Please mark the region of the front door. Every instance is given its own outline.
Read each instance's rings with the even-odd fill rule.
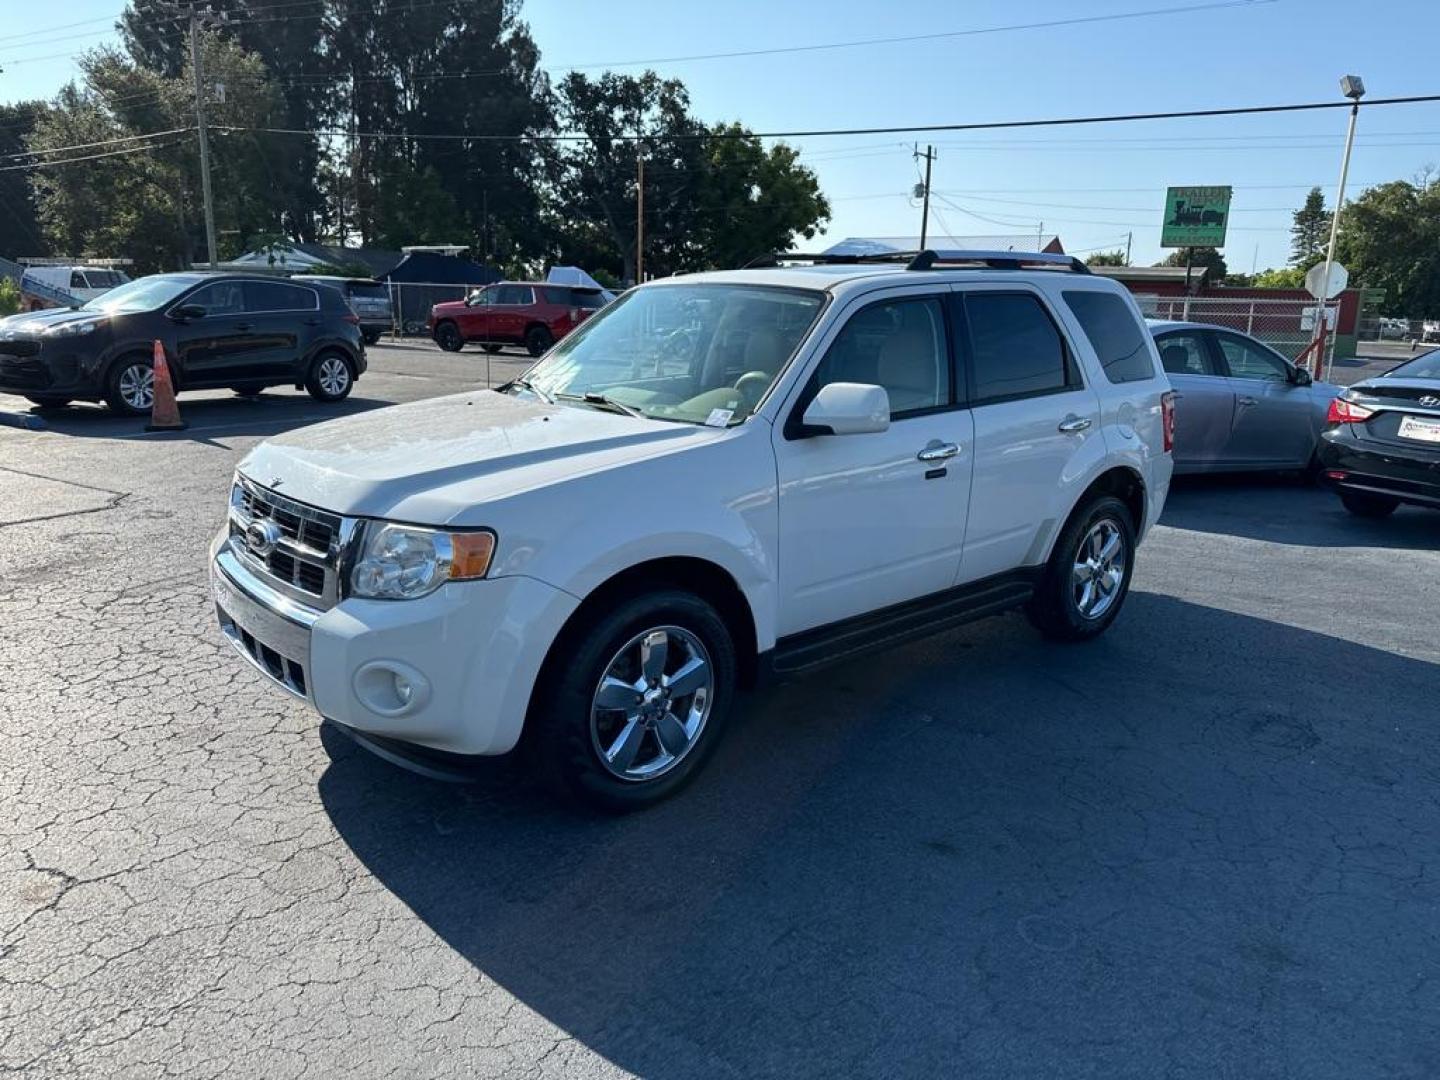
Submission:
[[[523,342],[534,304],[533,289],[526,285],[500,285],[495,306],[489,309],[489,340],[513,344]]]
[[[959,582],[971,582],[1043,561],[1042,545],[1053,528],[1067,470],[1089,439],[1101,439],[1099,398],[1085,383],[1074,354],[1047,303],[1038,293],[1027,289],[974,287],[957,289],[952,299],[952,324],[966,334],[965,367],[970,377],[969,393],[974,417],[974,478]]]
[[[779,530],[780,636],[788,635],[943,590],[952,584],[960,561],[971,475],[971,418],[957,396],[942,294],[912,290],[869,303],[850,314],[774,433],[779,487]],[[855,435],[804,435],[797,431],[800,417],[821,386],[831,382],[879,384],[890,397],[891,423],[886,432]]]
[[[460,318],[460,330],[466,341],[489,341],[491,332],[490,314],[493,310],[498,292],[498,286],[492,286],[472,293],[467,299],[465,311]]]
[[[175,306],[198,306],[204,309],[204,315],[177,324],[175,335],[178,376],[181,385],[191,387],[225,385],[235,370],[246,363],[245,354],[252,344],[252,321],[245,311],[244,283],[239,280],[221,280],[210,283],[185,297]]]
[[[1176,469],[1198,470],[1217,465],[1226,453],[1231,436],[1235,410],[1235,393],[1208,341],[1209,332],[1186,329],[1164,333],[1155,339],[1163,364],[1176,396],[1173,458]]]
[[[1232,333],[1218,331],[1213,334],[1222,355],[1236,402],[1235,424],[1225,459],[1234,466],[1303,467],[1309,463],[1317,439],[1310,393],[1294,382],[1292,368],[1283,357],[1257,342]]]

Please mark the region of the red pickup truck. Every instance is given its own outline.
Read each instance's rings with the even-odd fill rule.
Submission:
[[[468,342],[480,343],[487,352],[495,353],[507,345],[524,345],[532,356],[539,356],[606,303],[605,293],[598,289],[545,283],[501,282],[476,291],[464,300],[443,303],[433,306],[428,323],[432,337],[445,351],[459,351]]]

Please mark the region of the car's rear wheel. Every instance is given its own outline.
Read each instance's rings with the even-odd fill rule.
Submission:
[[[446,351],[457,352],[464,347],[464,339],[456,325],[452,322],[442,322],[435,328],[434,337],[438,345]]]
[[[1103,632],[1116,619],[1127,594],[1133,572],[1135,533],[1129,509],[1118,497],[1097,495],[1075,511],[1061,533],[1026,612],[1031,622],[1046,636],[1054,640],[1079,641],[1090,639]]]
[[[735,645],[727,625],[712,606],[695,595],[677,590],[657,590],[599,610],[576,631],[562,635],[542,672],[527,728],[526,747],[539,770],[556,793],[612,812],[647,807],[678,791],[698,772],[718,742],[736,687]]]
[[[555,341],[549,329],[543,326],[533,326],[525,334],[525,344],[527,349],[532,357],[539,357],[549,350]]]
[[[1371,519],[1382,519],[1392,514],[1399,507],[1399,500],[1391,497],[1359,492],[1342,491],[1339,497],[1345,509],[1355,516]]]
[[[72,399],[63,396],[49,395],[26,395],[27,399],[40,409],[59,409],[68,406]]]
[[[305,385],[312,398],[324,402],[337,402],[347,397],[353,387],[354,375],[349,359],[338,351],[330,350],[319,355],[312,363]]]
[[[154,376],[151,358],[139,355],[126,357],[113,364],[107,376],[105,399],[111,410],[122,415],[142,415],[151,411],[154,403]]]

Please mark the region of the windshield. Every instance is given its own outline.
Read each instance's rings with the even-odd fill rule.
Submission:
[[[814,322],[825,297],[819,292],[789,288],[733,285],[697,284],[653,286],[628,292],[567,337],[528,373],[527,381],[541,395],[561,401],[618,402],[652,418],[725,426],[743,421],[763,398]]]
[[[352,282],[349,287],[349,296],[366,299],[388,300],[389,296],[387,287],[382,284]]]
[[[111,270],[99,270],[91,269],[83,272],[90,288],[111,289],[131,280],[122,272]]]
[[[194,278],[156,275],[143,278],[118,287],[84,304],[82,310],[103,312],[110,314],[121,314],[153,310],[167,304],[197,282]]]
[[[1440,379],[1440,348],[1415,358],[1387,373],[1387,377],[1431,379]]]

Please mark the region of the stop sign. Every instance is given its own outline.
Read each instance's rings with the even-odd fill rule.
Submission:
[[[1331,265],[1329,287],[1325,289],[1325,264],[1321,262],[1312,267],[1305,277],[1305,288],[1315,298],[1325,300],[1332,299],[1339,295],[1348,286],[1348,270],[1338,262]]]

